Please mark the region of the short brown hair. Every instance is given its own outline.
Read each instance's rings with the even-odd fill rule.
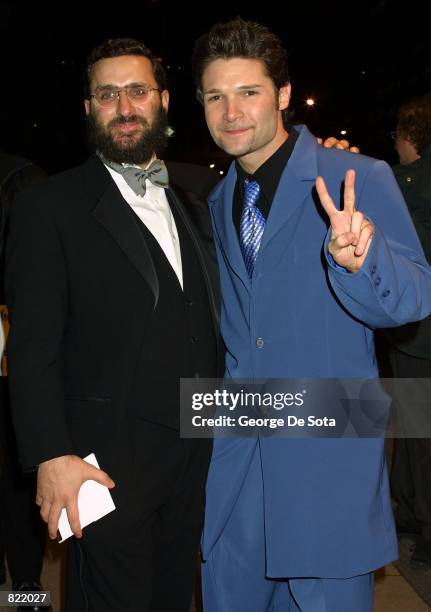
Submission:
[[[109,39],[92,49],[87,59],[84,74],[84,94],[87,99],[89,92],[91,71],[95,63],[102,59],[131,55],[143,56],[149,59],[152,65],[155,80],[160,90],[167,90],[167,79],[165,71],[161,63],[149,49],[141,42],[135,39],[129,38],[117,38],[115,39]]]
[[[416,148],[418,155],[422,155],[431,141],[431,95],[427,94],[413,99],[403,105],[399,108],[397,120],[397,126],[396,130],[398,134],[413,144]]]
[[[283,47],[280,39],[267,28],[259,23],[244,20],[239,17],[226,23],[217,23],[207,33],[202,35],[196,42],[193,50],[192,63],[193,74],[198,92],[201,91],[203,74],[207,66],[212,62],[218,59],[229,59],[239,57],[249,59],[256,59],[261,61],[267,74],[273,82],[275,87],[279,89],[289,83],[287,52]]]

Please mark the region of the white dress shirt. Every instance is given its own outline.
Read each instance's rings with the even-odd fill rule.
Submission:
[[[165,189],[156,186],[147,179],[145,196],[137,195],[127,183],[122,175],[109,167],[105,165],[124,198],[152,234],[157,241],[174,271],[183,289],[183,278],[180,245],[176,225],[165,193]]]

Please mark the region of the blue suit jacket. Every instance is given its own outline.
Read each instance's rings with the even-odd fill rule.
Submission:
[[[222,298],[222,332],[227,349],[226,376],[236,378],[374,378],[378,376],[374,349],[373,328],[397,326],[427,316],[431,309],[431,275],[405,204],[391,170],[384,162],[319,146],[305,127],[299,127],[300,135],[292,155],[281,177],[268,220],[251,282],[247,275],[232,217],[232,203],[237,174],[233,163],[225,179],[209,197],[221,276]],[[216,439],[207,488],[207,508],[202,552],[206,558],[223,530],[238,495],[256,445],[260,450],[263,474],[267,577],[312,576],[342,578],[368,572],[396,558],[397,549],[384,456],[384,439],[243,439]],[[375,231],[367,258],[361,270],[352,274],[332,264],[326,255],[325,241],[329,240],[328,221],[313,188],[317,175],[322,175],[335,204],[340,205],[340,187],[348,168],[355,168],[357,205],[375,224]]]

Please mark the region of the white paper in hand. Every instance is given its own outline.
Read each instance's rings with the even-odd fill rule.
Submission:
[[[88,480],[82,484],[78,496],[78,504],[80,523],[82,528],[99,519],[116,509],[108,488],[93,480]],[[60,516],[58,528],[61,536],[60,543],[73,535],[70,526],[65,508],[63,508]],[[99,469],[99,466],[94,453],[93,453],[83,459]]]

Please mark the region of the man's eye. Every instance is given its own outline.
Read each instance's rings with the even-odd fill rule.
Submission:
[[[220,100],[221,98],[221,96],[219,95],[212,95],[207,98],[207,102],[215,102]]]
[[[129,89],[129,94],[134,98],[142,98],[146,96],[148,92],[146,88],[142,87],[134,87]]]
[[[246,90],[243,92],[246,97],[248,97],[253,96],[258,94],[259,93],[255,90]]]
[[[114,90],[105,90],[107,91],[103,91],[99,92],[99,98],[102,102],[105,101],[109,101],[115,99],[117,96],[117,92]]]

